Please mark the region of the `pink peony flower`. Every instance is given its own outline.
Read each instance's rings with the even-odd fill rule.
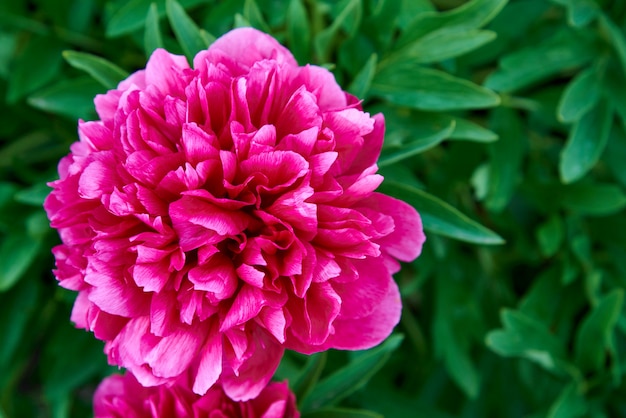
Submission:
[[[295,398],[285,382],[274,382],[265,387],[256,398],[243,402],[230,400],[219,385],[215,385],[202,396],[196,394],[180,379],[172,385],[162,385],[154,387],[143,387],[132,374],[128,372],[124,375],[111,375],[101,382],[94,395],[94,418],[229,418],[233,417],[250,418],[298,418],[300,415],[296,408]]]
[[[53,227],[58,228],[63,244],[53,249],[60,285],[78,292],[71,319],[103,341],[109,362],[130,369],[142,385],[150,386],[172,381],[191,369],[194,393],[204,394],[219,380],[227,395],[236,401],[254,398],[266,385],[278,365],[286,347],[306,354],[329,349],[366,349],[381,343],[390,333],[400,318],[401,300],[392,274],[399,270],[398,260],[411,261],[419,255],[424,239],[420,218],[410,205],[374,191],[384,178],[376,173],[384,132],[384,116],[364,114],[357,99],[342,91],[329,71],[317,66],[299,66],[288,51],[268,35],[249,28],[231,31],[195,57],[193,70],[184,58],[157,49],[144,69],[133,74],[115,89],[94,99],[101,121],[79,122],[79,139],[59,165],[60,179],[51,183],[53,190],[44,204]]]

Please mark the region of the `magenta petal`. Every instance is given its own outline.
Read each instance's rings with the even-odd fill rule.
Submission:
[[[200,361],[193,385],[193,391],[197,394],[204,395],[217,380],[222,372],[222,355],[223,351],[222,344],[222,336],[218,331],[216,326],[213,323],[208,332],[208,337],[199,354]]]
[[[252,334],[254,344],[253,351],[250,358],[238,369],[238,376],[231,372],[223,374],[221,380],[225,393],[232,399],[236,401],[245,401],[257,397],[270,380],[279,364],[285,349],[263,330],[258,327]]]
[[[196,355],[199,348],[202,343],[201,333],[193,330],[185,330],[181,329],[165,337],[162,337],[152,350],[146,356],[146,360],[151,367],[155,375],[161,377],[175,377],[182,373],[188,366]]]

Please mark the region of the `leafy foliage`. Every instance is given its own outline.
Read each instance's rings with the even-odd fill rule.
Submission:
[[[53,260],[49,250],[59,240],[49,228],[41,204],[48,191],[45,182],[55,179],[57,162],[76,138],[76,118],[94,119],[93,98],[145,63],[147,54],[159,47],[190,57],[234,26],[250,25],[269,32],[290,48],[299,62],[328,66],[346,89],[361,98],[367,112],[384,112],[387,124],[386,140],[380,162],[384,191],[408,201],[421,211],[428,238],[423,255],[397,275],[404,301],[403,318],[396,334],[381,346],[362,353],[329,352],[308,358],[292,352],[286,355],[276,377],[289,379],[305,416],[387,417],[626,417],[625,385],[626,319],[623,290],[626,283],[626,51],[626,2],[598,0],[430,0],[408,1],[384,0],[108,0],[22,0],[0,3],[0,315],[0,416],[76,417],[89,415],[92,391],[103,376],[112,372],[102,353],[101,343],[68,323],[73,295],[57,287],[52,275]]]

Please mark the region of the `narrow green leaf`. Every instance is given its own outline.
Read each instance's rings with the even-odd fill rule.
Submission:
[[[310,61],[311,32],[306,9],[303,4],[302,0],[290,0],[287,12],[286,22],[287,28],[287,39],[290,50],[298,62],[302,65]]]
[[[95,110],[93,102],[95,95],[104,92],[103,86],[90,77],[85,77],[68,80],[64,80],[43,90],[39,91],[28,98],[28,103],[35,107],[48,112],[64,115],[74,119],[93,119],[95,116]]]
[[[560,162],[559,166],[561,179],[565,183],[571,183],[583,177],[596,163],[600,157],[605,147],[608,140],[612,123],[613,111],[608,105],[607,101],[603,100],[591,110],[587,113],[574,125],[566,144],[561,154]]]
[[[455,121],[451,120],[448,125],[438,132],[428,137],[423,137],[405,144],[403,144],[399,150],[394,150],[390,152],[386,152],[381,155],[378,161],[378,166],[383,167],[388,166],[404,159],[411,157],[427,150],[435,146],[451,135],[455,127]]]
[[[552,334],[544,324],[520,311],[505,309],[501,314],[504,329],[492,331],[486,336],[486,345],[499,355],[507,357],[523,357],[538,364],[547,370],[559,373],[563,371],[565,351],[561,341]]]
[[[496,33],[491,31],[484,30],[457,28],[458,27],[447,28],[443,28],[432,32],[405,46],[394,54],[389,60],[393,60],[393,56],[399,55],[401,58],[412,57],[417,63],[433,63],[460,56],[490,42],[496,38]]]
[[[318,57],[319,61],[324,62],[328,61],[328,55],[333,42],[339,31],[346,21],[352,20],[353,21],[352,25],[357,26],[360,21],[362,14],[362,5],[361,0],[345,0],[340,8],[341,11],[333,21],[331,25],[318,33],[314,40],[315,51]]]
[[[45,199],[51,190],[49,186],[48,187],[46,183],[42,182],[26,189],[21,190],[15,194],[15,200],[21,203],[38,207],[41,207],[43,204]]]
[[[340,408],[325,408],[320,410],[311,412],[303,413],[301,418],[383,418],[383,415],[377,413],[372,411],[350,409]]]
[[[465,347],[465,349],[455,336],[450,321],[436,320],[435,330],[437,341],[437,345],[441,348],[444,363],[450,376],[470,399],[475,399],[478,395],[480,388],[480,377],[476,369],[469,356],[469,348]]]
[[[567,123],[579,120],[582,116],[596,105],[601,93],[601,86],[598,79],[596,69],[590,68],[581,72],[569,83],[561,97],[557,111],[558,118],[563,122]]]
[[[601,27],[609,36],[612,45],[618,57],[622,67],[622,71],[626,71],[626,40],[624,36],[623,32],[610,18],[603,14],[601,14],[599,20]]]
[[[41,240],[35,238],[26,234],[13,234],[4,238],[0,246],[0,263],[3,267],[0,271],[0,292],[8,291],[23,275],[34,260],[38,253],[41,247]]]
[[[468,242],[491,245],[503,244],[504,240],[498,235],[492,231],[472,220],[448,204],[433,196],[419,189],[401,183],[386,181],[378,188],[382,192],[391,195],[407,202],[417,209],[423,221],[424,229],[433,233]]]
[[[498,134],[475,123],[466,119],[455,117],[455,128],[449,138],[452,140],[464,140],[485,143],[496,142],[499,138]]]
[[[150,56],[154,50],[164,47],[164,44],[159,25],[159,17],[156,3],[151,3],[145,22],[144,43],[144,49],[146,56]]]
[[[349,92],[358,98],[365,98],[369,90],[374,77],[378,60],[377,54],[372,54],[366,63],[352,81],[347,90]]]
[[[332,406],[351,394],[366,384],[369,380],[386,362],[394,350],[399,346],[403,339],[403,335],[392,335],[385,342],[378,346],[365,352],[347,365],[321,381],[316,386],[311,392],[309,396],[302,400],[300,407],[301,411],[308,412],[320,409],[321,407]]]
[[[545,418],[579,418],[585,416],[588,410],[588,406],[584,398],[577,389],[577,383],[573,382],[565,387],[559,396],[552,405]]]
[[[192,62],[195,55],[200,51],[205,49],[209,46],[209,42],[205,39],[196,24],[187,14],[182,6],[175,0],[166,0],[166,12],[174,33],[184,52],[189,61]]]
[[[116,88],[119,82],[128,77],[128,73],[114,64],[103,58],[87,53],[65,50],[63,54],[64,59],[73,67],[84,71],[90,75],[107,89],[112,89]]]
[[[574,350],[576,363],[583,372],[599,372],[604,369],[606,353],[610,345],[613,331],[621,311],[624,297],[624,293],[623,289],[616,289],[600,299],[598,303],[585,318],[579,328],[576,337]]]
[[[529,46],[506,55],[500,60],[499,68],[486,79],[485,86],[492,89],[503,92],[511,92],[519,90],[539,81],[547,79],[563,71],[575,69],[585,64],[596,55],[596,50],[591,42],[586,38],[581,37],[572,31],[561,31],[541,44]]]
[[[460,78],[455,77],[442,71],[422,67],[411,61],[395,62],[394,64],[385,67],[376,74],[370,90],[371,95],[385,99],[395,104],[416,109],[436,111],[493,107],[500,103],[500,97],[490,90]]]
[[[265,20],[258,5],[255,0],[244,0],[243,15],[246,19],[250,23],[252,27],[259,29],[265,32],[270,32],[269,26]]]
[[[327,356],[327,352],[322,352],[311,355],[308,359],[301,373],[291,386],[296,399],[304,399],[315,386],[319,379],[326,363]]]
[[[444,28],[477,29],[483,26],[493,19],[502,9],[507,4],[508,0],[473,0],[450,11],[441,13],[435,12],[428,12],[419,14],[414,18],[403,32],[397,42],[397,47],[401,48],[429,33]]]

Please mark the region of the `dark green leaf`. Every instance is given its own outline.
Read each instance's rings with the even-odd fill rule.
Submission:
[[[370,411],[349,409],[341,408],[325,408],[313,412],[309,412],[302,414],[302,418],[383,418],[383,415]]]
[[[493,107],[500,103],[499,96],[487,89],[463,79],[455,77],[441,71],[422,67],[411,61],[393,63],[381,69],[375,77],[370,90],[371,95],[385,99],[395,104],[421,110],[434,110],[438,111],[447,110]]]
[[[451,120],[449,124],[440,131],[430,136],[421,138],[402,145],[400,149],[382,153],[378,161],[378,167],[384,167],[390,165],[407,158],[411,157],[427,150],[435,146],[450,136],[456,126],[454,120]]]
[[[166,9],[167,15],[175,35],[189,61],[192,62],[194,57],[198,52],[207,48],[214,38],[207,38],[201,31],[194,22],[187,14],[182,6],[175,0],[166,0]]]
[[[302,0],[290,0],[287,12],[286,24],[287,26],[287,38],[290,49],[296,59],[300,64],[304,64],[310,61],[310,54],[311,32],[306,9],[303,4]]]
[[[494,18],[506,4],[508,0],[473,0],[453,10],[441,13],[433,12],[428,12],[419,14],[414,18],[403,32],[397,43],[397,47],[403,47],[408,44],[431,32],[444,28],[475,29],[482,27]]]
[[[559,396],[551,406],[546,418],[576,418],[583,417],[587,413],[588,407],[583,396],[578,391],[575,383],[572,383],[565,387]]]
[[[626,207],[626,196],[622,190],[617,186],[610,184],[577,184],[562,189],[560,193],[560,201],[563,206],[581,213],[591,215],[605,215],[617,212]],[[559,196],[553,194],[554,197]]]
[[[154,50],[165,47],[163,41],[159,25],[159,17],[156,3],[151,3],[145,22],[144,45],[144,49],[146,56],[150,56]]]
[[[44,86],[52,80],[61,69],[62,59],[62,46],[57,40],[51,37],[33,37],[16,61],[13,66],[10,75],[6,100],[10,103],[14,103],[28,94]]]
[[[575,125],[562,152],[559,166],[561,179],[565,183],[571,183],[583,177],[597,162],[605,147],[609,137],[613,116],[613,110],[608,106],[606,101],[601,101],[598,105],[583,116]]]
[[[551,257],[557,252],[563,242],[564,234],[564,228],[561,219],[556,215],[554,215],[546,222],[541,225],[536,231],[536,235],[540,250],[545,257]]]
[[[302,371],[297,380],[293,381],[292,390],[296,397],[296,399],[304,399],[316,385],[326,363],[327,352],[322,352],[311,355],[308,359]]]
[[[324,406],[330,406],[334,405],[366,384],[369,380],[386,362],[394,350],[399,346],[403,339],[403,335],[393,335],[378,347],[368,350],[347,365],[321,381],[316,386],[311,392],[309,396],[302,400],[300,407],[301,411],[306,412],[317,410]]]
[[[460,140],[464,140],[478,142],[485,142],[485,143],[497,141],[499,138],[498,134],[471,121],[457,117],[455,119],[455,129],[448,139]]]
[[[109,61],[91,54],[74,51],[64,51],[63,56],[70,65],[76,68],[84,71],[90,75],[107,89],[112,89],[116,88],[119,82],[128,77],[128,73]]]
[[[610,18],[603,14],[600,17],[600,22],[601,26],[608,35],[622,67],[622,71],[626,71],[626,40],[624,37],[623,30],[618,27]]]
[[[20,234],[12,234],[4,238],[0,244],[0,264],[3,268],[0,272],[0,292],[8,291],[23,275],[27,270],[35,259],[41,247],[42,240],[25,233]]]
[[[15,200],[18,202],[38,207],[41,207],[43,204],[45,199],[51,190],[48,185],[42,182],[35,185],[29,188],[22,190],[15,194]]]
[[[366,63],[359,72],[353,80],[347,90],[349,92],[358,98],[365,98],[368,92],[372,82],[374,78],[375,73],[377,64],[377,54],[372,54]]]
[[[255,0],[245,0],[244,5],[243,11],[243,15],[246,19],[252,26],[265,32],[270,32],[270,29],[261,12],[258,5]]]
[[[422,219],[425,230],[438,234],[463,241],[490,245],[503,244],[504,240],[500,236],[469,218],[451,206],[437,198],[419,189],[401,183],[386,181],[378,188],[382,192],[394,196],[407,202],[417,209]]]
[[[321,31],[315,36],[314,41],[315,52],[321,62],[326,62],[328,59],[328,55],[336,37],[342,26],[347,22],[351,22],[350,25],[356,27],[360,22],[362,14],[362,5],[361,0],[344,0],[339,7],[340,12],[337,17],[333,20],[331,25]]]
[[[578,330],[576,337],[574,350],[576,363],[584,372],[588,372],[601,371],[604,367],[606,354],[609,347],[613,330],[616,324],[621,311],[624,297],[624,293],[622,289],[616,289],[602,298],[588,315],[586,316]]]
[[[597,4],[595,0],[552,0],[556,3],[567,7],[568,17],[568,23],[573,26],[578,27],[584,27],[596,18],[600,11],[599,5]]]
[[[90,77],[65,80],[38,92],[28,98],[28,102],[33,106],[42,110],[67,116],[73,119],[93,119],[95,116],[95,110],[93,102],[95,95],[104,92],[103,86]]]

